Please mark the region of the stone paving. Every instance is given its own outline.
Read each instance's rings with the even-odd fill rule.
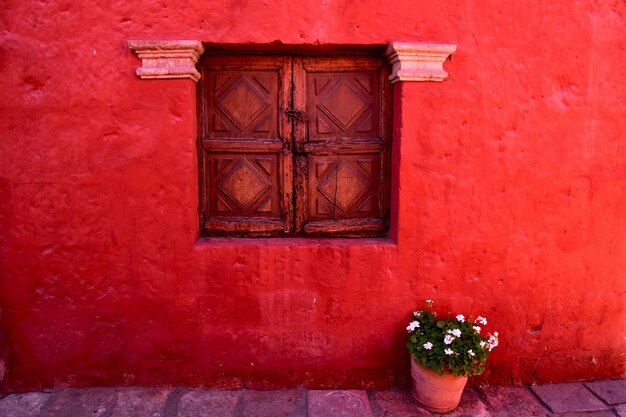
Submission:
[[[84,389],[62,389],[28,393],[10,394],[0,399],[0,417],[235,417],[440,417],[417,406],[408,391],[398,390],[376,391],[352,390],[308,390],[302,389],[263,391],[225,391],[178,388],[88,388]],[[528,417],[534,416],[557,417],[626,417],[626,379],[541,385],[529,387],[498,387],[486,386],[466,389],[458,408],[444,416],[455,417]]]

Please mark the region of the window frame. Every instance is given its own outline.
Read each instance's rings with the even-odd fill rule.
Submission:
[[[390,218],[390,204],[392,121],[393,115],[389,64],[379,50],[336,51],[332,53],[286,52],[257,53],[246,51],[207,50],[200,60],[201,82],[197,83],[198,110],[198,152],[199,204],[198,208],[200,235],[206,237],[384,237],[388,234]],[[205,91],[209,77],[205,72],[234,67],[222,64],[228,57],[250,57],[251,65],[245,69],[258,69],[255,61],[275,62],[275,66],[263,68],[280,68],[279,139],[283,139],[282,148],[287,155],[282,155],[280,167],[283,222],[271,221],[262,218],[228,219],[225,223],[207,215],[209,200],[206,176],[206,152],[216,149],[209,147],[217,145],[238,151],[248,148],[245,144],[237,144],[232,148],[208,138],[208,105]],[[323,144],[307,142],[307,116],[288,118],[282,109],[306,110],[306,73],[332,69],[340,72],[355,71],[376,71],[378,84],[378,142],[353,140],[348,142],[336,141],[325,149]],[[344,154],[363,152],[368,149],[379,152],[380,172],[378,176],[378,217],[308,221],[308,206],[311,193],[306,172],[306,158],[316,153]],[[275,151],[280,152],[279,145],[274,143]]]

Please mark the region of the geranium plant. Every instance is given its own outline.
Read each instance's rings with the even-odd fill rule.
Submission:
[[[450,313],[446,319],[438,318],[433,309],[433,300],[426,300],[427,308],[414,312],[412,320],[406,328],[409,334],[407,342],[407,347],[417,363],[440,374],[449,373],[459,376],[470,376],[483,374],[485,368],[485,364],[491,350],[498,345],[498,332],[482,336],[483,326],[487,325],[487,319],[481,316],[466,318],[460,314],[453,317]]]

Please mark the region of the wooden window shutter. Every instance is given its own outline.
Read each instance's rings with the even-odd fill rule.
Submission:
[[[203,67],[203,87],[201,107],[203,117],[200,148],[200,184],[203,228],[208,231],[246,233],[264,235],[293,230],[293,220],[291,196],[292,183],[291,124],[282,110],[287,107],[291,92],[291,62],[283,57],[225,56],[220,57],[212,56]]]
[[[382,236],[387,228],[390,147],[388,74],[381,58],[367,56],[347,57],[223,56],[207,56],[204,60],[200,109],[202,119],[199,145],[201,218],[204,231],[210,235],[273,236],[292,234],[330,236]]]
[[[296,107],[303,109],[304,116],[295,126],[294,146],[296,151],[295,166],[296,230],[309,234],[370,236],[379,235],[385,230],[388,201],[388,188],[389,140],[387,113],[388,82],[385,67],[380,59],[373,57],[317,57],[294,60],[294,101]]]

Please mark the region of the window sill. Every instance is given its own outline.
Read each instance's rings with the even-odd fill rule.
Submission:
[[[302,249],[323,247],[325,248],[334,247],[357,248],[371,248],[375,247],[387,249],[397,249],[397,243],[389,237],[375,238],[313,238],[309,237],[279,238],[241,238],[219,237],[201,237],[193,244],[193,250],[200,252],[217,248],[231,247],[240,248],[274,248],[285,247]]]

